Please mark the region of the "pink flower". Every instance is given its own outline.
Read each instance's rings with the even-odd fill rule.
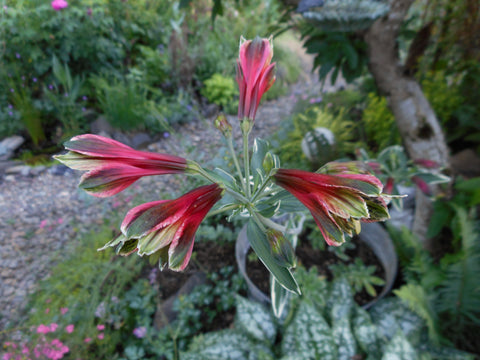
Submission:
[[[77,136],[68,141],[64,145],[69,152],[64,155],[55,156],[56,159],[73,169],[88,171],[82,176],[79,186],[93,195],[99,197],[107,197],[119,193],[139,179],[144,176],[181,173],[187,171],[187,161],[183,158],[166,154],[160,154],[136,150],[117,141],[97,135],[86,134]]]
[[[84,339],[85,344],[86,343],[90,343],[92,340],[92,339],[88,337]]]
[[[60,310],[61,314],[64,315],[68,312],[68,308],[66,307],[62,307]]]
[[[431,194],[431,190],[427,182],[424,181],[424,180],[417,176],[413,176],[411,179],[415,184],[425,195],[430,196]]]
[[[275,77],[274,73],[275,63],[271,64],[271,60],[273,56],[273,49],[272,38],[266,39],[257,37],[253,40],[247,40],[242,37],[240,40],[239,59],[237,61],[237,72],[236,79],[240,89],[239,100],[238,118],[242,121],[247,118],[253,121],[262,96],[267,91],[268,91],[275,81]]]
[[[46,334],[50,332],[50,327],[42,324],[40,324],[37,328],[37,333],[42,334]]]
[[[42,220],[40,223],[39,227],[40,229],[44,228],[48,223],[48,220],[44,219],[46,220]]]
[[[68,5],[67,1],[63,0],[53,0],[51,3],[52,8],[56,11],[60,11],[60,10],[65,8],[69,6]]]
[[[98,339],[103,340],[104,338],[104,333],[99,333],[97,336]]]
[[[145,337],[147,333],[147,330],[144,326],[136,328],[133,330],[133,334],[138,338],[143,338]]]
[[[72,324],[68,324],[70,325],[67,325],[65,329],[67,333],[72,333],[74,330],[74,325]]]
[[[58,327],[58,324],[54,323],[50,324],[50,330],[51,332],[55,332]]]
[[[216,184],[210,184],[193,190],[174,200],[163,200],[146,203],[131,209],[127,214],[121,225],[122,235],[106,244],[104,248],[108,246],[117,246],[117,253],[124,255],[137,251],[139,256],[158,254],[161,269],[168,264],[169,268],[176,271],[181,271],[187,266],[192,252],[195,232],[210,209],[222,196],[223,189]]]
[[[105,329],[105,325],[101,324],[100,324],[98,325],[97,326],[97,330],[101,331]]]
[[[351,236],[360,231],[360,221],[379,221],[387,219],[389,216],[385,201],[381,196],[382,184],[375,176],[361,173],[365,170],[356,162],[348,162],[346,163],[330,163],[318,170],[325,173],[312,173],[300,170],[278,169],[274,177],[275,182],[293,195],[304,205],[309,209],[325,239],[328,244],[338,246],[344,242],[344,231]]]
[[[417,165],[418,165],[425,168],[432,169],[436,169],[440,167],[440,165],[436,162],[432,160],[426,159],[415,159],[413,162]]]

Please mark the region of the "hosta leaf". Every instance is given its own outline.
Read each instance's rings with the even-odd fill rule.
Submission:
[[[345,317],[349,318],[354,305],[353,294],[350,286],[347,280],[343,277],[342,277],[333,281],[332,286],[327,304],[327,306],[330,310],[329,314],[331,319],[332,319],[332,323]]]
[[[332,332],[334,340],[338,347],[338,360],[350,360],[354,357],[357,352],[357,345],[353,333],[351,329],[350,322],[348,317],[343,317],[334,321],[332,328]]]
[[[380,354],[381,347],[380,346],[379,335],[377,331],[377,327],[373,325],[370,316],[367,311],[359,307],[356,307],[352,322],[352,326],[355,337],[361,349],[367,354]]]
[[[254,339],[258,341],[273,344],[276,336],[276,329],[273,317],[260,303],[252,302],[242,297],[238,296],[237,299],[236,325],[243,330]]]
[[[265,235],[254,221],[250,220],[247,226],[247,237],[253,249],[262,262],[279,283],[288,290],[298,294],[301,293],[297,283],[291,273],[290,270],[277,264],[277,263],[271,252],[269,243]]]
[[[325,320],[321,315],[314,307],[303,302],[301,302],[293,320],[287,328],[284,334],[284,338],[282,344],[282,352],[287,359],[289,355],[293,358],[300,358],[304,360],[314,360],[318,359],[327,360],[338,360],[337,347],[333,338],[331,329]]]
[[[414,346],[419,342],[421,334],[425,329],[425,323],[419,316],[411,311],[399,298],[391,298],[383,299],[377,303],[370,311],[373,324],[377,326],[380,333],[384,335],[385,338],[390,339],[400,330]]]
[[[188,352],[182,353],[180,357],[183,360],[261,360],[260,356],[272,355],[270,350],[266,347],[257,345],[244,334],[238,332],[233,330],[225,330],[219,332],[209,333],[196,337],[192,343]]]
[[[402,332],[398,331],[385,347],[383,355],[381,360],[418,360],[417,352],[415,350],[405,337]]]

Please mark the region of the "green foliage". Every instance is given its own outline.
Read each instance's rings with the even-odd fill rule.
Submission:
[[[302,167],[309,167],[305,156],[301,151],[301,143],[307,133],[311,133],[317,128],[324,128],[328,129],[333,133],[335,140],[333,146],[319,144],[320,149],[318,151],[319,158],[315,160],[313,166],[317,167],[327,162],[351,152],[355,147],[353,131],[355,127],[354,123],[348,119],[347,110],[343,108],[337,110],[336,115],[326,107],[313,105],[307,108],[304,112],[294,115],[289,125],[288,122],[278,135],[280,145],[278,150],[276,151],[284,163],[293,164],[298,168],[301,160],[305,165]]]
[[[401,143],[400,135],[396,126],[394,117],[387,105],[386,97],[381,97],[369,92],[366,106],[362,114],[362,123],[364,126],[364,130],[370,149],[375,150],[380,150],[392,145],[396,145]]]
[[[113,234],[109,226],[105,225],[100,228],[85,234],[75,241],[74,249],[69,257],[56,265],[50,277],[41,282],[28,307],[31,311],[25,325],[34,326],[56,322],[62,327],[71,324],[75,324],[75,329],[70,335],[63,331],[57,336],[70,347],[71,353],[83,358],[90,358],[94,353],[96,358],[108,357],[114,350],[121,337],[119,330],[125,324],[114,310],[117,300],[124,297],[125,289],[135,282],[140,274],[142,263],[133,258],[127,259],[112,258],[109,252],[96,252],[98,248]],[[97,324],[105,325],[104,339],[97,338],[98,332],[96,328]],[[68,312],[64,316],[60,314],[60,308],[68,308]],[[92,343],[84,343],[85,338],[93,339]]]
[[[366,52],[366,45],[362,39],[352,34],[336,32],[323,32],[310,25],[306,25],[302,30],[302,38],[306,39],[304,46],[309,54],[315,55],[314,64],[314,69],[319,68],[319,79],[324,82],[331,71],[333,71],[331,75],[331,82],[334,83],[341,72],[347,82],[351,82],[360,76],[365,71],[368,59]]]
[[[384,280],[372,274],[376,271],[376,266],[366,266],[361,259],[357,258],[354,263],[347,265],[341,264],[331,265],[330,268],[336,278],[344,276],[347,280],[355,293],[362,291],[363,288],[370,296],[375,297],[377,294],[374,286],[381,286],[385,284]]]
[[[458,85],[442,71],[431,72],[426,75],[421,84],[425,95],[429,101],[439,119],[443,125],[450,121],[453,114],[463,103],[463,99],[460,94]]]
[[[106,78],[98,77],[91,80],[96,89],[98,100],[103,113],[112,126],[123,130],[144,129],[147,124],[152,124],[153,130],[163,131],[169,128],[162,110],[152,98],[152,90],[146,87],[135,79],[131,77],[121,80],[108,81]]]
[[[328,291],[326,281],[312,273],[303,272],[299,277],[303,282],[302,287],[305,291],[304,295],[296,300],[289,310],[289,315],[279,323],[275,322],[273,316],[262,306],[242,298],[237,299],[237,316],[234,328],[202,335],[195,338],[187,352],[181,353],[181,358],[190,360],[223,359],[249,359],[253,360],[294,359],[350,359],[356,357],[368,358],[368,360],[397,358],[406,360],[431,358],[430,355],[442,353],[445,357],[434,357],[440,359],[474,359],[469,355],[452,349],[433,347],[421,337],[423,325],[421,318],[410,311],[397,299],[382,300],[374,309],[371,315],[356,305],[352,297],[352,293],[346,279],[335,281]]]
[[[87,97],[83,94],[83,104],[80,103],[80,99],[83,88],[84,80],[77,77],[72,77],[70,70],[67,64],[61,64],[58,59],[54,56],[52,60],[52,70],[56,81],[48,87],[44,87],[43,91],[46,97],[50,102],[52,107],[51,112],[59,119],[63,126],[63,135],[60,140],[65,140],[71,136],[79,134],[82,130],[86,130],[85,121],[84,123],[86,109],[84,108]]]
[[[24,81],[20,81],[20,78],[17,78],[9,81],[10,100],[14,108],[20,113],[20,119],[28,133],[35,146],[37,146],[46,139],[45,132],[43,128],[43,122],[42,115],[39,109],[36,107],[28,88],[24,86]],[[22,84],[19,87],[18,84]]]
[[[429,230],[430,234],[437,234],[445,225],[444,234],[451,234],[451,244],[454,251],[443,256],[438,264],[433,259],[431,255],[422,248],[420,243],[408,230],[398,231],[390,231],[399,251],[400,259],[404,266],[404,275],[408,283],[395,292],[402,299],[417,313],[427,321],[430,337],[434,340],[453,344],[463,349],[474,350],[475,344],[469,342],[465,334],[469,333],[480,324],[480,290],[477,279],[477,275],[480,270],[480,235],[477,218],[474,209],[470,207],[470,202],[475,196],[467,195],[472,192],[478,192],[478,188],[472,186],[471,190],[466,192],[466,197],[457,194],[453,201],[448,204],[442,201],[437,201]],[[464,189],[469,189],[475,182],[465,185]],[[462,186],[465,182],[460,182],[456,189]],[[468,198],[468,203],[458,204]],[[451,221],[445,221],[446,215]]]
[[[209,103],[215,104],[219,106],[226,112],[230,114],[235,113],[238,107],[238,101],[235,103],[234,98],[238,93],[235,81],[230,77],[226,77],[220,74],[216,73],[208,79],[204,81],[204,87],[201,92],[203,96],[207,99]]]

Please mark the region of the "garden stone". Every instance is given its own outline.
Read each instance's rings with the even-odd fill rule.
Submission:
[[[22,136],[16,135],[3,139],[0,143],[0,160],[7,160],[11,158],[16,149],[22,145],[25,140]]]
[[[31,175],[36,176],[40,174],[41,173],[46,170],[46,166],[40,165],[38,166],[32,167],[30,170]]]
[[[105,118],[100,116],[96,120],[91,123],[90,128],[92,133],[100,135],[100,134],[105,133],[110,134],[114,133],[114,129],[108,122]]]
[[[119,131],[115,131],[113,134],[113,139],[122,143],[129,146],[132,146],[132,142],[130,138],[126,135],[123,133]]]
[[[13,166],[6,169],[5,173],[8,174],[19,174],[23,176],[28,176],[30,172],[30,167],[27,165],[15,165],[17,166]]]
[[[133,148],[138,149],[147,147],[152,141],[152,138],[146,133],[138,133],[133,136],[131,141],[132,143]]]
[[[480,176],[480,157],[471,149],[466,149],[456,154],[451,157],[451,161],[452,167],[454,171],[468,177],[475,177]]]
[[[65,174],[66,172],[70,172],[71,170],[66,166],[62,164],[57,164],[55,165],[54,165],[48,169],[48,173],[53,174],[51,175],[61,176]]]

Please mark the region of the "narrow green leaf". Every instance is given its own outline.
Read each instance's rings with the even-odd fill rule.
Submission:
[[[288,304],[289,296],[290,293],[282,286],[278,282],[271,274],[270,278],[270,282],[271,296],[272,307],[274,314],[279,319],[282,315],[286,305]]]
[[[301,293],[297,283],[294,278],[289,269],[279,266],[272,255],[268,241],[266,236],[254,221],[250,220],[247,226],[247,236],[252,248],[263,263],[279,283],[281,285],[286,289],[300,295]]]

